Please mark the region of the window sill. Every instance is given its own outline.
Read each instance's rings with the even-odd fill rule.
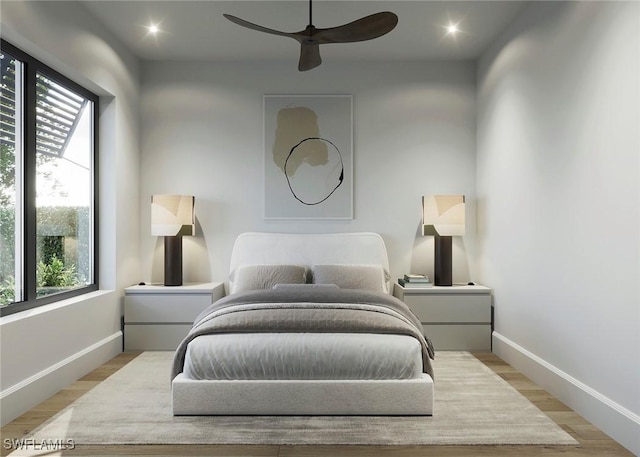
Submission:
[[[48,304],[29,309],[5,316],[0,317],[0,326],[21,320],[29,318],[70,306],[74,305],[81,302],[96,299],[116,292],[113,290],[97,290],[73,297],[65,299]]]

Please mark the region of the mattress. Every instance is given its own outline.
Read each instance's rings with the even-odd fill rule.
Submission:
[[[184,369],[185,376],[190,379],[231,380],[354,380],[417,379],[422,376],[423,366],[422,349],[419,341],[407,335],[354,333],[245,333],[235,334],[202,335],[192,340],[187,346]]]

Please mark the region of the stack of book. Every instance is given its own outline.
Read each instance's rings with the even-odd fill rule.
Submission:
[[[422,288],[433,287],[428,276],[421,274],[405,274],[403,277],[398,279],[398,283],[405,288]]]

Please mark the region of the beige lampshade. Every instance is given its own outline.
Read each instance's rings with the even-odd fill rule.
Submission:
[[[423,196],[423,235],[438,236],[463,236],[465,233],[465,195],[433,195],[433,196]]]
[[[195,216],[194,211],[195,197],[184,195],[152,195],[151,202],[151,231],[153,236],[193,236],[195,233]]]

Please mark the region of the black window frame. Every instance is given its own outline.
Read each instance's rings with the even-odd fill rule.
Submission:
[[[23,293],[22,300],[0,307],[0,316],[6,316],[88,293],[99,289],[99,157],[98,149],[99,139],[99,97],[92,92],[3,39],[0,42],[0,49],[23,62],[23,82],[22,139],[24,147],[22,174],[23,192],[22,249]],[[38,73],[57,83],[74,91],[92,102],[93,106],[93,145],[92,174],[93,196],[91,216],[92,220],[92,266],[92,284],[40,297],[36,297],[36,235],[37,231],[36,214],[36,77]]]

